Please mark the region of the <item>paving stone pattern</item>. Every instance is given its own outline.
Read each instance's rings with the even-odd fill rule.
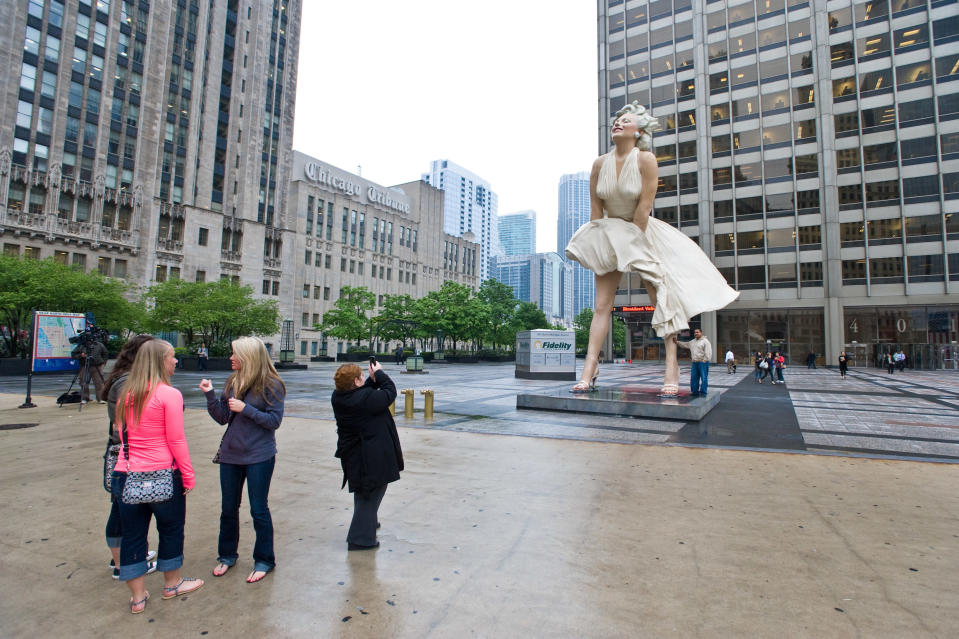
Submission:
[[[708,390],[724,393],[723,402],[700,423],[516,409],[516,394],[552,391],[572,386],[570,382],[515,379],[513,363],[427,364],[428,374],[406,374],[405,368],[389,362],[385,369],[400,389],[414,388],[414,418],[404,418],[404,396],[397,397],[397,424],[406,427],[605,442],[707,446],[712,447],[861,454],[949,461],[959,458],[959,373],[948,371],[907,371],[890,375],[882,369],[852,369],[844,381],[835,369],[787,367],[784,385],[755,384],[751,367],[740,366],[738,373],[728,374],[723,365],[711,367]],[[280,371],[288,388],[286,411],[289,416],[332,420],[330,398],[335,363],[313,363],[308,370]],[[602,364],[599,385],[660,386],[663,367],[651,364]],[[206,400],[197,388],[201,373],[178,371],[173,380],[190,407],[203,408]],[[69,386],[72,375],[35,376],[32,389],[35,396],[57,396]],[[23,378],[4,377],[0,379],[0,392],[24,393],[26,383]],[[422,388],[435,391],[435,419],[424,420]],[[216,388],[222,388],[227,372],[209,372]],[[689,368],[681,368],[681,379],[688,389]]]

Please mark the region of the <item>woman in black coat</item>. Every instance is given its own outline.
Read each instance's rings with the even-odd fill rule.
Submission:
[[[378,362],[370,362],[368,378],[364,381],[362,371],[356,364],[345,364],[339,367],[334,375],[335,387],[331,400],[337,425],[338,441],[335,456],[340,458],[344,474],[343,482],[354,495],[354,512],[347,538],[348,550],[363,550],[379,547],[375,532],[378,527],[377,511],[388,484],[400,478],[399,472],[405,468],[396,426],[389,409],[397,394],[395,385]]]

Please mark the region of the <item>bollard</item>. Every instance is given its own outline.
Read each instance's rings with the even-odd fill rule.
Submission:
[[[434,391],[431,389],[424,389],[419,392],[424,396],[424,419],[433,419],[433,413]]]
[[[395,416],[395,409],[396,403],[394,398],[394,401],[390,404],[389,409],[391,416]]]
[[[413,417],[413,399],[414,389],[404,389],[400,392],[405,395],[405,407],[404,414],[405,418],[410,419]]]

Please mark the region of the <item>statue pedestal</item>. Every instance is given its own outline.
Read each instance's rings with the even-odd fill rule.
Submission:
[[[659,419],[672,419],[686,421],[700,421],[720,400],[721,393],[715,390],[704,396],[693,396],[683,389],[676,398],[658,397],[659,389],[632,385],[606,386],[600,386],[592,393],[572,393],[567,389],[538,394],[521,394],[517,396],[517,409],[546,410],[604,415],[643,417]]]

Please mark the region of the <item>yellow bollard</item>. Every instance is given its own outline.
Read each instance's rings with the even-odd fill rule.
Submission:
[[[431,389],[424,389],[419,392],[424,396],[424,419],[428,420],[433,419],[434,401],[434,391]]]
[[[405,405],[404,416],[408,419],[412,419],[414,410],[413,407],[413,399],[414,389],[404,389],[400,392],[405,395]]]
[[[396,403],[395,400],[390,404],[389,408],[390,414],[395,417],[395,407]]]

